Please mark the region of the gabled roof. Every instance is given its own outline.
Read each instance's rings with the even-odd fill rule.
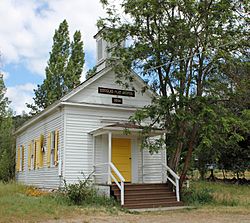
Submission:
[[[15,135],[16,134],[23,131],[24,130],[32,124],[36,122],[56,109],[60,106],[66,104],[67,101],[70,101],[71,96],[72,97],[85,88],[89,85],[97,80],[107,73],[113,69],[110,67],[106,67],[98,72],[94,75],[83,82],[78,86],[64,96],[59,100],[55,102],[51,105],[49,106],[41,112],[36,115],[29,120],[25,122],[22,126],[15,131]],[[135,81],[142,87],[146,85],[147,85],[143,80],[143,79],[139,77],[140,76],[133,72],[132,73],[134,76]],[[149,88],[145,93],[152,97],[157,95],[151,90]],[[87,106],[89,105],[87,103],[83,103]]]
[[[92,83],[96,81],[98,79],[102,77],[103,75],[112,70],[112,68],[110,67],[106,67],[98,72],[90,78],[86,80],[81,84],[70,92],[60,99],[60,101],[64,101],[68,100],[76,94]],[[136,82],[142,87],[147,85],[143,79],[138,75],[134,72],[131,72],[133,75]],[[149,89],[145,92],[147,93],[151,96],[156,96],[155,92],[154,92],[150,89]]]

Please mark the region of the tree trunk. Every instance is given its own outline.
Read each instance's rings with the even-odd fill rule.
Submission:
[[[180,157],[183,146],[183,142],[182,140],[178,140],[180,141],[178,142],[177,147],[169,163],[169,167],[174,171],[177,172],[177,168],[179,164]],[[180,130],[178,134],[178,138],[182,138],[184,135],[185,134],[184,127],[183,127],[181,128],[180,129]]]
[[[194,124],[191,135],[191,137],[188,144],[188,150],[187,154],[185,158],[184,166],[180,177],[180,188],[182,188],[182,186],[185,180],[187,172],[189,168],[190,162],[192,155],[193,150],[196,137],[198,129],[198,124]]]
[[[224,169],[222,169],[223,176],[223,180],[227,179],[226,178]]]

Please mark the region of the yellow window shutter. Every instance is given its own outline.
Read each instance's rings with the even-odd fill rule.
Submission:
[[[28,148],[28,170],[32,169],[31,168],[31,143],[29,143]]]
[[[41,169],[43,166],[43,146],[44,136],[42,135],[40,135],[39,144],[39,162]]]
[[[51,133],[49,133],[47,139],[47,167],[50,167],[51,153]]]
[[[17,150],[17,158],[16,167],[16,171],[20,171],[20,147],[18,147]]]
[[[36,159],[36,169],[40,168],[39,167],[39,153],[38,140],[35,140],[35,145]]]
[[[58,148],[59,136],[59,132],[57,129],[55,132],[55,148],[54,153],[55,151],[54,157],[54,161],[56,167],[58,164]]]
[[[21,170],[24,171],[24,156],[25,148],[26,147],[22,146],[22,163]]]

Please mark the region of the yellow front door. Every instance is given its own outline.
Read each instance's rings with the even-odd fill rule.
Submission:
[[[126,182],[131,182],[131,141],[130,139],[122,138],[112,138],[112,162],[116,167],[125,179]]]

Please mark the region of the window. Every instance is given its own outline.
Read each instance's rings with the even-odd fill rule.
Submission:
[[[51,157],[50,161],[52,167],[53,166],[55,165],[55,131],[51,132],[51,154],[50,159]]]
[[[100,61],[103,57],[103,43],[102,39],[98,39],[100,40],[97,40],[97,61]]]
[[[38,141],[38,151],[39,167],[42,168],[43,166],[44,150],[44,137],[41,133],[39,140]]]
[[[35,156],[36,158],[35,153],[35,143],[33,139],[30,146],[31,146],[31,152],[30,156],[31,162],[30,168],[31,170],[35,169]]]
[[[24,171],[24,155],[25,149],[23,145],[19,147],[18,146],[17,157],[17,161],[16,165],[17,167],[17,171]]]
[[[49,133],[47,140],[47,167],[53,167],[58,165],[58,147],[59,131],[57,130],[55,131],[51,131],[53,132]]]
[[[36,145],[37,147],[36,142],[37,141],[33,140],[29,143],[28,150],[28,169],[31,170],[32,170],[36,169]]]
[[[29,143],[28,148],[28,170],[31,170],[31,143]]]

